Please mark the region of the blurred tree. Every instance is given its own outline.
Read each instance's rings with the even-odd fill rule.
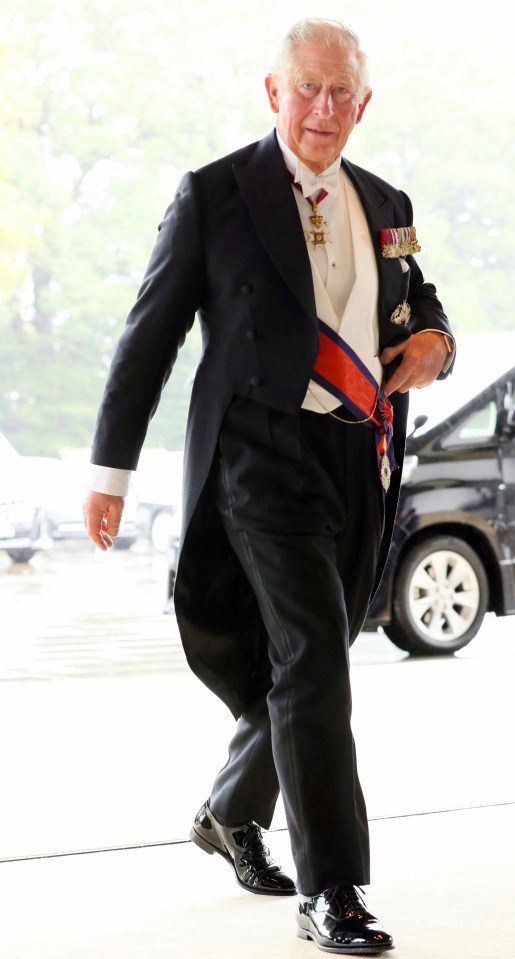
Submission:
[[[0,107],[0,427],[22,452],[55,454],[63,447],[89,445],[110,356],[138,287],[162,215],[181,174],[267,132],[272,125],[262,84],[267,36],[275,38],[292,20],[289,4],[280,0],[266,9],[262,0],[247,0],[244,18],[221,3],[148,0],[144,7],[133,7],[128,0],[18,0],[16,8],[0,11],[2,90]],[[349,144],[348,157],[390,180],[413,195],[424,269],[435,280],[458,332],[512,328],[508,291],[513,260],[513,227],[506,194],[513,164],[513,146],[504,111],[514,109],[506,95],[500,100],[495,58],[484,58],[479,79],[476,57],[464,58],[462,34],[446,34],[424,56],[419,43],[397,50],[397,19],[384,17],[378,49],[372,52],[374,95],[363,122]],[[181,353],[146,442],[171,448],[182,446],[191,379],[201,346],[195,326]],[[309,3],[299,3],[293,16],[309,15]],[[361,4],[346,4],[346,16],[358,15]],[[403,23],[413,15],[406,8]]]

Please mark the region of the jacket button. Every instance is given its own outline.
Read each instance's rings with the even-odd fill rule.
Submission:
[[[261,385],[262,381],[261,377],[257,376],[253,376],[250,380],[250,383],[252,387],[257,387]]]
[[[246,336],[249,341],[254,341],[256,338],[256,332],[253,330],[249,330],[246,332]]]
[[[252,293],[252,288],[249,284],[245,284],[241,286],[241,291],[244,295],[248,295]]]

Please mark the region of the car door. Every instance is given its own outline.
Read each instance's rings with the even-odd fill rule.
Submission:
[[[503,516],[503,525],[505,533],[503,544],[503,555],[500,561],[503,585],[505,613],[515,613],[515,400],[514,396],[515,376],[506,381],[501,399],[500,426],[500,444],[499,448],[502,474],[502,492],[504,505]]]

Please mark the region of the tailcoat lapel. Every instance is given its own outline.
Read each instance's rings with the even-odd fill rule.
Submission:
[[[388,310],[387,305],[393,294],[394,300],[398,274],[392,270],[392,261],[384,258],[381,253],[380,242],[380,231],[387,227],[394,227],[395,221],[393,201],[377,189],[365,172],[342,159],[342,168],[357,190],[368,224],[378,269],[379,283],[378,320],[379,325],[380,349],[406,338],[410,335],[408,330],[391,322],[389,318],[391,310]]]
[[[342,159],[342,168],[357,190],[367,219],[380,274],[380,283],[383,278],[384,259],[380,251],[380,230],[389,225],[393,225],[393,204],[390,198],[386,197],[378,191],[367,176],[361,174],[357,168]]]
[[[234,164],[234,172],[243,198],[261,241],[279,272],[290,288],[306,313],[316,319],[316,310],[310,263],[300,219],[287,171],[274,131],[259,142],[250,160],[243,165]]]

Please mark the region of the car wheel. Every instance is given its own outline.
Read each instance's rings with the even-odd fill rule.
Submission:
[[[463,540],[449,535],[426,540],[413,548],[404,559],[395,580],[392,623],[383,629],[389,637],[400,648],[419,655],[449,654],[467,645],[480,629],[488,604],[488,581],[483,564],[473,549]]]
[[[33,558],[37,551],[28,547],[27,548],[13,549],[7,550],[9,557],[16,563],[27,563]]]
[[[113,537],[113,547],[118,550],[126,550],[132,547],[136,541],[136,537]]]

